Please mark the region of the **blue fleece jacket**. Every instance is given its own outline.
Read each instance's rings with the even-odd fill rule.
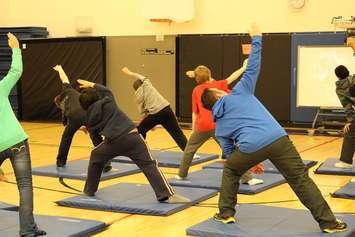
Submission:
[[[241,79],[235,86],[230,94],[220,98],[212,108],[212,112],[216,125],[216,136],[222,147],[224,154],[228,156],[234,151],[237,146],[241,152],[248,153],[255,152],[264,147],[270,144],[281,137],[287,135],[285,131],[255,96],[254,93],[256,84],[260,70],[261,58],[261,50],[262,40],[261,36],[254,36],[252,39],[252,48],[247,67]]]

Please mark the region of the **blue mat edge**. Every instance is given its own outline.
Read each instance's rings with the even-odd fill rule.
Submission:
[[[108,211],[112,212],[121,213],[136,214],[152,216],[168,216],[170,215],[178,212],[194,205],[202,201],[206,200],[215,196],[218,194],[218,190],[209,189],[210,191],[214,191],[210,193],[210,194],[200,198],[184,206],[175,209],[168,212],[164,212],[158,211],[154,212],[147,214],[149,213],[141,213],[133,211],[128,211],[122,210],[116,211],[118,210],[109,209],[109,208],[105,210],[98,208],[96,208],[96,205],[91,205],[83,207],[80,206],[74,207],[70,205],[71,201],[68,201],[65,199],[54,202],[58,205],[73,208],[91,210]],[[144,211],[149,211],[151,212],[151,209],[140,209]]]
[[[332,175],[348,176],[354,176],[353,174],[349,173],[340,173],[336,171],[319,171],[320,167],[326,162],[322,162],[315,170],[314,173],[317,174]]]
[[[331,193],[331,196],[335,198],[341,198],[355,200],[355,194],[352,196],[342,193],[341,190],[346,186],[352,182],[348,182],[347,184],[337,190],[333,193]]]
[[[86,180],[86,177],[79,177],[81,176],[75,177],[67,175],[61,175],[61,176],[57,174],[49,173],[41,171],[32,170],[32,174],[38,176],[48,177],[57,178],[63,178],[77,180]],[[132,170],[123,172],[116,175],[106,176],[101,176],[100,180],[103,181],[121,177],[134,174],[140,173],[141,171],[138,167],[136,170]]]

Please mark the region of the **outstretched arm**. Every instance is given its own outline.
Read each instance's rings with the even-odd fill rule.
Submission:
[[[111,91],[103,85],[88,81],[82,79],[78,79],[77,81],[80,85],[79,87],[84,89],[87,88],[95,88],[96,90],[99,94],[101,98],[105,97],[106,96],[113,98],[115,98],[114,97]]]
[[[9,46],[12,50],[12,61],[10,69],[7,74],[0,82],[0,93],[6,96],[10,94],[11,90],[17,82],[21,76],[23,71],[22,58],[21,51],[19,47],[19,43],[17,39],[12,33],[8,33],[7,35],[8,39],[8,44]]]
[[[251,53],[249,57],[247,66],[245,71],[239,83],[233,88],[232,93],[237,91],[240,92],[244,92],[253,94],[255,90],[257,80],[259,75],[261,62],[261,52],[262,40],[261,33],[257,26],[256,25],[252,25],[249,31],[249,33],[252,38],[252,46]]]
[[[70,84],[69,80],[61,65],[57,65],[52,68],[59,73],[60,80],[61,80],[63,84]]]
[[[135,78],[143,81],[146,77],[140,74],[133,72],[126,67],[125,67],[121,69],[123,73],[125,73],[127,75],[131,76]]]
[[[230,84],[240,77],[244,72],[246,69],[248,61],[248,59],[245,59],[243,63],[243,66],[237,70],[232,73],[227,79],[226,77],[227,83],[228,84]]]

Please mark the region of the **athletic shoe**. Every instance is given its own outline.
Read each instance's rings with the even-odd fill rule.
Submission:
[[[213,216],[213,218],[214,220],[220,222],[224,223],[225,224],[231,224],[236,222],[235,218],[232,216],[224,216],[223,214],[217,213]]]
[[[33,233],[32,233],[21,235],[21,237],[31,237],[42,236],[46,235],[46,232],[42,230],[37,230]]]
[[[246,183],[251,186],[259,184],[263,184],[261,183],[265,182],[261,179],[253,178]]]
[[[347,230],[347,224],[344,222],[338,219],[337,218],[335,225],[332,227],[323,229],[321,230],[325,233],[331,233],[342,232]]]
[[[178,194],[175,194],[166,199],[159,202],[173,204],[183,203],[187,203],[191,202],[191,200],[183,196]]]
[[[336,163],[333,165],[337,168],[347,169],[351,169],[353,168],[352,164],[349,164],[341,161]]]
[[[196,154],[194,154],[193,159],[197,159],[201,158],[201,156]]]
[[[112,166],[110,165],[106,165],[103,170],[103,173],[106,173],[112,170]]]

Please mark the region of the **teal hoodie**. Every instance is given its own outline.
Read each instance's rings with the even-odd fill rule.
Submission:
[[[0,152],[5,150],[18,143],[27,139],[28,137],[21,126],[16,117],[13,111],[8,97],[12,89],[15,85],[21,76],[23,68],[22,65],[22,61],[21,50],[15,47],[12,51],[12,60],[11,67],[8,73],[0,82],[0,129],[1,133],[0,138]]]

